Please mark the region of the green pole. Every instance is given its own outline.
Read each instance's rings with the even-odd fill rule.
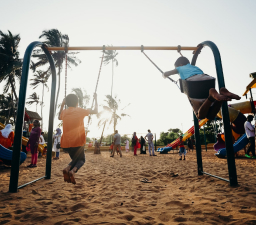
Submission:
[[[9,192],[14,193],[16,193],[18,189],[19,170],[20,160],[20,150],[22,146],[22,132],[24,117],[25,105],[27,86],[28,76],[30,64],[30,60],[33,49],[38,46],[43,46],[43,43],[39,42],[33,42],[27,47],[23,60],[22,73],[20,85],[19,98],[16,121],[15,132],[13,152],[12,156],[11,171],[9,187]],[[52,88],[53,89],[55,94],[56,84],[56,76],[55,67],[51,66],[52,74]],[[46,55],[50,63],[54,66],[54,63],[52,58],[50,55]],[[48,130],[48,136],[52,135],[52,130]],[[53,116],[49,122],[49,123],[53,122]]]
[[[229,175],[230,184],[231,186],[235,186],[238,184],[237,179],[236,167],[235,162],[233,145],[232,138],[232,134],[230,126],[230,121],[227,102],[223,102],[222,107],[222,113],[224,128],[225,142],[227,154],[227,160]],[[224,77],[223,72],[221,59],[219,51],[217,47],[213,42],[209,41],[204,42],[200,44],[201,47],[208,46],[212,50],[214,57],[218,83],[219,89],[223,87],[225,87]],[[194,65],[195,65],[196,57],[195,58],[193,64]]]
[[[199,125],[198,120],[194,113],[193,112],[194,122],[194,127],[196,143],[195,142],[196,146],[196,151],[197,159],[198,171],[198,175],[203,175],[203,167],[202,163],[201,146],[199,130]]]
[[[204,139],[206,151],[207,153],[207,147],[206,138],[205,129],[205,125],[204,127]]]

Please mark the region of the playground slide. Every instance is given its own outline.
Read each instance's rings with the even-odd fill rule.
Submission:
[[[245,134],[239,138],[234,144],[233,146],[234,150],[234,153],[236,153],[241,150],[248,144],[248,140],[246,134]],[[219,149],[217,153],[215,153],[216,156],[220,158],[225,157],[226,155],[226,148],[222,148],[220,149]]]
[[[4,147],[0,144],[0,158],[3,162],[3,163],[7,165],[11,165],[12,155],[13,151],[10,150]],[[23,152],[19,153],[21,154],[20,157],[20,164],[21,164],[25,161],[27,157],[25,153]]]
[[[164,153],[166,153],[172,150],[177,147],[177,146],[179,142],[179,138],[176,139],[176,140],[166,146],[167,147],[162,148],[158,148],[157,152]],[[187,140],[189,138],[193,135],[195,131],[194,130],[194,126],[192,126],[187,132],[183,134],[183,141]],[[205,124],[208,120],[209,119],[204,119],[199,122],[199,128]]]

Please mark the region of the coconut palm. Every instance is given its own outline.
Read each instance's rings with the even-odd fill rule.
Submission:
[[[16,93],[15,82],[15,78],[16,78],[20,79],[21,75],[22,64],[22,60],[19,57],[19,53],[18,48],[20,40],[20,34],[14,35],[8,30],[8,34],[3,33],[0,29],[0,82],[5,81],[6,81],[6,83],[4,87],[4,93],[7,93],[10,87],[12,87],[11,88],[16,100],[16,102],[18,98]]]
[[[13,98],[11,94],[9,92],[7,95],[1,94],[0,97],[0,120],[5,124],[9,124],[7,123],[14,124],[15,112],[15,108],[13,106]]]
[[[110,63],[111,61],[112,63],[112,77],[111,92],[111,98],[112,96],[113,84],[114,68],[114,63],[117,67],[118,66],[118,62],[116,58],[116,56],[119,54],[115,51],[117,50],[105,50],[104,58],[103,63],[104,61],[104,65],[106,65]]]
[[[85,90],[83,90],[80,88],[73,88],[72,91],[73,93],[74,91],[78,98],[78,104],[80,108],[86,109],[87,106],[90,100],[90,97]]]
[[[42,93],[41,110],[42,126],[42,130],[43,128],[43,111],[44,99],[43,101],[44,93],[44,88],[46,87],[48,90],[49,92],[49,86],[48,88],[47,82],[49,78],[50,74],[49,72],[45,72],[40,70],[38,71],[36,71],[35,75],[34,73],[34,77],[33,79],[29,79],[33,82],[30,84],[33,88],[33,89],[37,88],[40,85],[42,85]]]
[[[40,36],[39,37],[39,38],[43,38],[46,40],[42,42],[50,47],[68,47],[69,45],[69,39],[68,35],[62,33],[56,29],[52,29],[50,30],[44,30]],[[60,88],[60,75],[63,68],[63,63],[65,60],[66,55],[65,51],[52,51],[51,54],[55,63],[55,67],[57,68],[58,80],[58,88],[56,100],[56,104],[54,105],[57,105]],[[48,60],[42,49],[35,49],[32,56],[38,60],[37,62],[32,62],[31,67],[34,71],[35,71],[37,67],[43,66],[47,64]],[[71,68],[72,65],[77,66],[81,61],[78,59],[76,57],[77,52],[68,52],[67,55],[67,68]],[[45,72],[49,72],[50,70],[50,65],[46,70]]]
[[[32,104],[36,103],[36,113],[37,111],[37,105],[40,103],[39,98],[39,94],[38,96],[36,92],[34,92],[34,93],[30,95],[28,99],[31,100],[26,102],[28,105],[32,105]]]
[[[119,119],[120,121],[122,117],[129,116],[129,115],[122,113],[121,112],[120,117],[116,112],[118,111],[121,101],[116,97],[114,98],[109,95],[106,95],[106,99],[104,100],[106,103],[106,105],[103,105],[103,110],[98,113],[97,117],[101,119],[99,120],[98,124],[98,128],[99,127],[103,126],[103,132],[102,130],[101,140],[102,140],[105,127],[108,122],[109,125],[113,124],[114,132],[115,132],[118,121]]]

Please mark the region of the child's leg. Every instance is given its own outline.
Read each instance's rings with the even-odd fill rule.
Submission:
[[[69,172],[69,177],[71,181],[71,183],[76,184],[75,177],[74,179],[74,174],[84,165],[85,161],[84,146],[79,147],[75,148],[73,152],[73,156],[71,164],[71,170]]]
[[[179,151],[180,160],[182,160],[182,152],[181,147]]]
[[[39,153],[35,153],[34,156],[34,164],[32,165],[36,165],[37,164],[38,154]]]
[[[36,154],[31,154],[31,165],[34,165],[34,157],[35,159],[34,155]]]

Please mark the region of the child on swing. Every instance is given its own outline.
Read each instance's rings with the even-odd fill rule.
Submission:
[[[90,109],[83,109],[78,107],[78,97],[74,94],[70,94],[63,100],[59,114],[59,119],[63,121],[63,134],[61,137],[61,148],[66,152],[68,152],[72,161],[69,164],[63,171],[64,181],[70,183],[76,184],[75,177],[74,179],[74,174],[82,167],[85,162],[84,146],[86,143],[86,139],[84,125],[84,117],[90,114],[97,114],[98,112],[97,96],[95,92],[94,96],[95,102],[95,106],[94,110]],[[65,103],[68,108],[63,110]]]
[[[221,107],[223,101],[230,101],[233,99],[240,100],[239,96],[228,91],[226,88],[222,87],[218,93],[214,87],[209,90],[209,97],[205,99],[197,99],[188,97],[191,104],[193,108],[195,114],[198,119],[202,119],[206,118],[210,119],[214,119]],[[163,77],[165,78],[171,75],[179,74],[181,79],[191,81],[198,81],[214,79],[214,78],[208,75],[203,73],[201,69],[195,66],[190,64],[189,60],[185,57],[179,57],[174,65],[175,69],[170,71],[164,72]]]

